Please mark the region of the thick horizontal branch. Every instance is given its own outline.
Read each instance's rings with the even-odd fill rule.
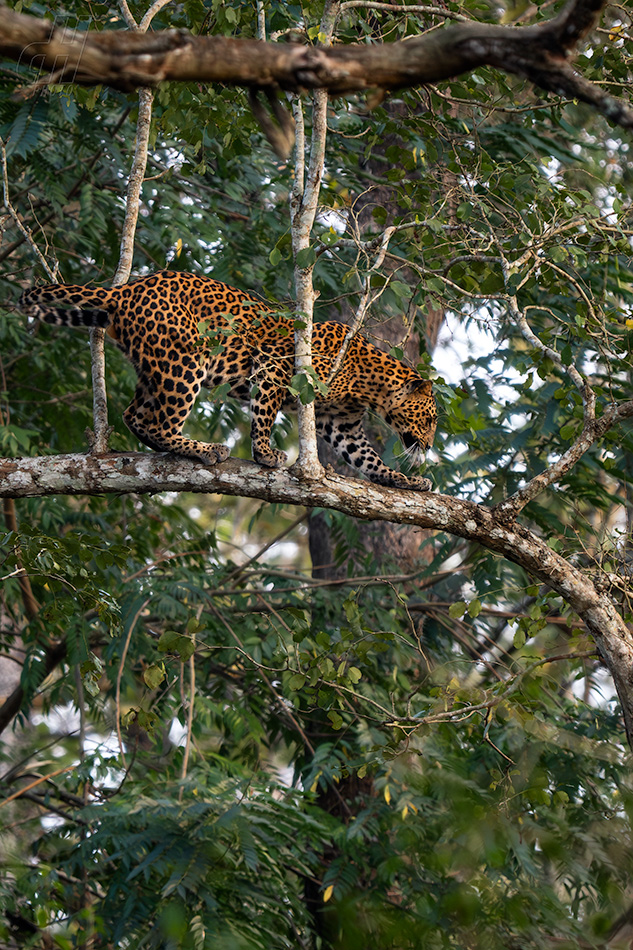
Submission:
[[[411,524],[447,532],[481,544],[512,559],[562,593],[566,575],[575,576],[574,569],[521,524],[508,525],[488,507],[464,500],[435,493],[386,488],[363,480],[345,477],[328,470],[323,478],[312,480],[297,477],[292,468],[264,469],[252,462],[232,459],[214,466],[167,454],[149,453],[113,453],[101,456],[77,454],[18,459],[0,459],[0,497],[36,497],[55,494],[76,495],[151,493],[169,491],[236,495],[259,498],[269,502],[335,509],[357,518]],[[566,587],[563,594],[577,611],[588,604]],[[584,596],[592,600],[593,585],[589,584]]]
[[[18,459],[0,459],[0,497],[31,497],[49,495],[152,493],[171,491],[236,495],[259,498],[270,502],[335,509],[357,518],[411,524],[448,532],[479,543],[510,558],[563,594],[577,611],[585,608],[594,597],[594,588],[585,579],[535,535],[520,525],[506,525],[489,507],[432,492],[425,493],[387,488],[362,480],[344,477],[328,470],[323,478],[313,481],[297,477],[291,469],[264,469],[251,462],[232,459],[213,467],[187,459],[160,453],[112,454],[100,456],[78,454]],[[565,586],[569,576],[583,579],[583,594]]]
[[[504,524],[494,511],[484,506],[431,492],[423,493],[385,488],[361,480],[345,478],[327,470],[325,477],[314,481],[298,478],[291,469],[265,470],[253,463],[232,459],[213,468],[187,459],[156,453],[130,453],[99,456],[79,454],[21,459],[0,459],[0,497],[28,497],[58,494],[156,493],[163,491],[181,491],[249,496],[272,502],[335,509],[357,518],[409,524],[447,532],[477,543],[508,558],[561,595],[587,625],[613,677],[622,704],[629,742],[633,744],[633,637],[608,596],[597,589],[592,580],[551,549],[543,540],[519,524]]]
[[[376,45],[354,44],[323,48],[296,44],[266,43],[255,40],[196,36],[176,30],[142,34],[132,31],[79,32],[59,27],[49,20],[41,20],[0,6],[0,54],[49,73],[44,82],[102,83],[128,91],[144,85],[152,86],[164,81],[211,81],[251,87],[272,87],[295,91],[325,87],[333,95],[375,89],[390,90],[449,79],[486,64],[526,78],[542,88],[586,101],[619,125],[633,127],[633,111],[624,102],[612,98],[572,70],[567,59],[571,50],[593,25],[605,0],[572,0],[556,18],[534,26],[510,27],[478,23],[455,23],[406,41]]]

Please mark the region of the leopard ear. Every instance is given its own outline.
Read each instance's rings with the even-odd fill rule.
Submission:
[[[426,380],[420,378],[410,380],[401,387],[396,394],[397,398],[401,400],[413,395],[424,396],[429,396],[432,392],[432,381]]]

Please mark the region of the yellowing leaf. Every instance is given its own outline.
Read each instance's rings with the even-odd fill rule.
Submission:
[[[333,885],[329,885],[325,890],[323,896],[323,900],[324,902],[328,902],[331,898],[334,890],[334,886]]]
[[[384,794],[385,801],[389,804],[391,800],[391,795],[389,785],[385,785],[383,794]]]
[[[163,663],[158,663],[152,665],[145,670],[143,674],[143,678],[149,689],[156,689],[162,682],[166,675],[165,668]]]
[[[629,318],[626,319],[626,324],[627,328],[633,328],[633,319]]]
[[[180,255],[182,250],[183,244],[182,239],[178,238],[176,242],[176,257],[177,259]]]

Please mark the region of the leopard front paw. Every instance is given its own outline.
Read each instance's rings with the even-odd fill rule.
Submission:
[[[432,483],[430,479],[420,476],[411,476],[406,479],[406,484],[402,487],[417,491],[426,492],[432,490]]]
[[[212,465],[218,464],[225,461],[230,455],[230,449],[226,445],[220,444],[209,443],[208,448],[207,456],[205,460]]]
[[[389,474],[383,474],[374,476],[372,480],[379,484],[393,488],[425,492],[431,490],[432,484],[430,479],[419,476],[407,476],[400,472],[390,471]]]
[[[283,451],[270,448],[263,449],[260,447],[253,446],[252,454],[254,461],[266,468],[278,468],[283,466],[287,460],[287,455]]]

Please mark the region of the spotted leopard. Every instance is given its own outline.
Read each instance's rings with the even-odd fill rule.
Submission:
[[[132,363],[139,378],[135,394],[123,417],[127,426],[141,442],[155,450],[175,453],[211,464],[224,461],[230,453],[226,446],[184,438],[181,431],[202,386],[212,388],[228,383],[230,395],[250,402],[252,453],[255,462],[274,469],[287,460],[284,453],[271,447],[271,430],[279,410],[293,408],[294,400],[287,388],[293,374],[293,320],[248,294],[210,278],[179,272],[162,271],[112,290],[68,285],[47,285],[24,292],[18,305],[25,314],[51,324],[78,327],[101,326]],[[340,456],[372,481],[383,485],[425,491],[432,485],[427,478],[406,476],[385,466],[361,428],[366,410],[376,410],[397,432],[403,445],[419,463],[422,452],[431,446],[436,428],[436,409],[431,383],[396,359],[382,352],[360,335],[354,335],[327,393],[316,397],[317,430]],[[314,326],[313,365],[320,379],[326,380],[349,330],[337,322],[322,322]]]

